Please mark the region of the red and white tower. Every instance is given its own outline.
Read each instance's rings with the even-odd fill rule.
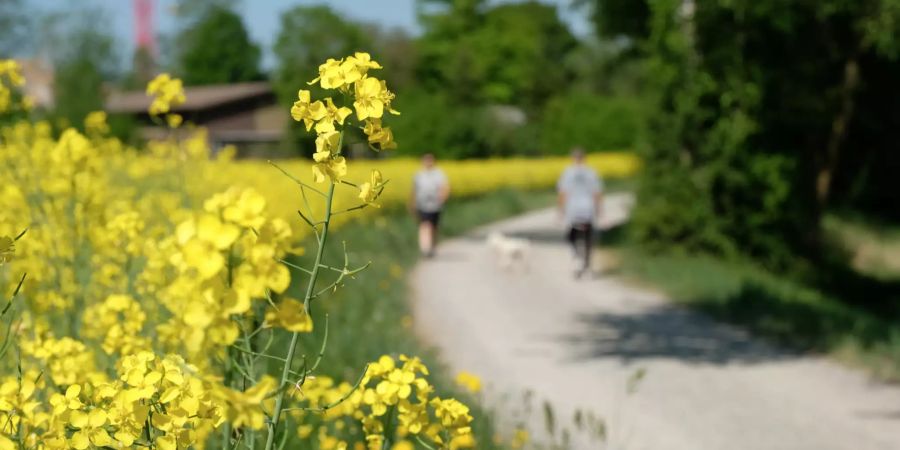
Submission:
[[[144,50],[151,55],[155,55],[156,50],[155,39],[155,34],[153,26],[153,14],[154,4],[153,0],[133,0],[133,6],[135,21],[135,36],[136,48]]]
[[[153,0],[133,0],[133,8],[135,24],[134,28],[135,36],[135,47],[133,55],[133,73],[135,77],[135,81],[140,84],[145,84],[155,75],[156,67],[155,61],[157,56],[157,52],[152,17],[153,19],[154,4]]]

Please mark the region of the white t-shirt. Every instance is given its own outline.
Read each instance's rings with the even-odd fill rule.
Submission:
[[[441,191],[448,183],[447,177],[442,170],[436,168],[424,169],[417,172],[414,178],[414,187],[416,207],[419,211],[426,212],[439,212],[442,206]]]
[[[594,170],[583,164],[574,164],[565,169],[557,184],[557,190],[565,195],[564,215],[568,224],[574,224],[593,223],[596,214],[595,207],[595,195],[602,192],[603,188],[602,180]]]

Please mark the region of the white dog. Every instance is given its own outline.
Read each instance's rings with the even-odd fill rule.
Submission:
[[[486,241],[489,247],[494,251],[499,262],[500,267],[506,270],[511,270],[517,268],[526,271],[529,269],[528,257],[530,252],[531,244],[529,240],[521,238],[509,237],[498,231],[494,231],[489,234]]]

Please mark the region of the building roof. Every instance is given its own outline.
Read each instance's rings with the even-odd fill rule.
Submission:
[[[22,92],[32,98],[37,106],[47,108],[52,108],[54,104],[54,91],[53,87],[54,79],[54,70],[52,64],[44,58],[32,58],[30,59],[19,59],[17,60],[21,67],[22,74],[26,81],[25,85],[22,88]]]
[[[225,84],[189,87],[185,87],[186,102],[172,109],[177,112],[189,112],[210,109],[229,103],[272,94],[272,86],[267,82],[248,82],[244,83]],[[105,108],[110,113],[142,113],[147,111],[152,99],[144,91],[111,92],[106,101]]]

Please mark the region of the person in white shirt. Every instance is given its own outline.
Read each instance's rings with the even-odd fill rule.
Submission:
[[[442,208],[449,196],[450,190],[449,182],[444,172],[435,166],[435,156],[429,153],[422,156],[422,169],[415,174],[413,182],[413,189],[410,201],[410,207],[415,210],[419,223],[418,239],[420,251],[423,256],[430,257],[434,256],[439,221]]]
[[[568,229],[567,238],[571,245],[578,265],[576,276],[580,276],[590,270],[591,252],[593,243],[594,227],[595,220],[600,213],[602,201],[603,183],[599,175],[591,168],[585,164],[585,153],[581,148],[577,148],[572,151],[573,164],[566,168],[557,183],[558,201],[558,209],[564,220]]]

